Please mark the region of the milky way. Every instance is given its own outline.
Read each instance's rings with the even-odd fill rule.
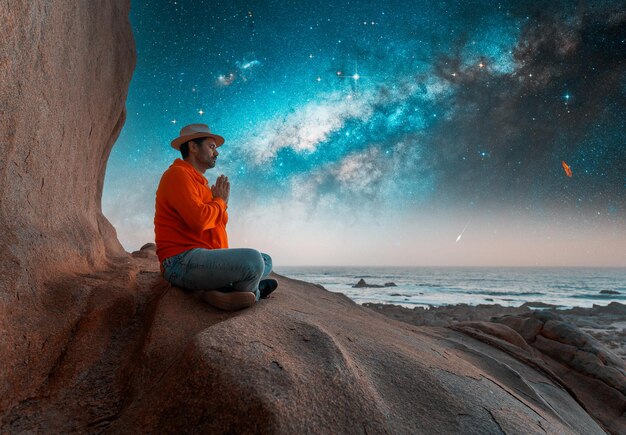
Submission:
[[[155,1],[132,1],[131,20],[136,39],[138,60],[127,103],[128,119],[109,161],[102,207],[127,247],[141,242],[131,235],[151,236],[155,189],[161,174],[178,155],[168,144],[183,125],[201,121],[226,138],[216,169],[205,174],[212,181],[220,173],[228,174],[233,186],[234,229],[240,229],[240,244],[263,242],[252,235],[253,216],[271,216],[276,229],[302,221],[322,228],[340,223],[365,228],[369,219],[428,220],[427,210],[445,210],[451,213],[521,213],[537,219],[559,215],[600,228],[609,223],[623,230],[626,222],[626,12],[617,2],[456,2],[229,2]],[[571,166],[573,177],[566,177],[561,161]],[[469,227],[463,241],[468,240],[479,219]],[[453,242],[463,227],[450,229]]]

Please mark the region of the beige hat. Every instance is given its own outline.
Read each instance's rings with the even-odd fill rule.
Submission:
[[[210,137],[215,139],[217,147],[221,146],[225,141],[223,137],[212,133],[209,128],[206,124],[191,124],[184,127],[180,130],[180,136],[176,138],[171,142],[171,146],[176,150],[180,150],[180,146],[187,141],[199,138]]]

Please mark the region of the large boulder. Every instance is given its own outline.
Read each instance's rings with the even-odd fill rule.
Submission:
[[[106,304],[97,302],[85,312],[61,359],[53,369],[49,381],[37,391],[37,396],[14,405],[0,420],[6,432],[52,431],[57,432],[108,431],[112,433],[224,433],[501,433],[571,433],[602,434],[602,429],[558,382],[543,370],[516,359],[507,352],[451,329],[415,326],[393,320],[358,305],[345,296],[320,289],[314,285],[273,274],[280,284],[271,297],[244,311],[227,314],[205,304],[199,296],[168,286],[159,275],[157,261],[135,258],[106,272],[79,277],[73,285],[91,284],[97,294],[106,294]]]
[[[128,18],[129,0],[93,2],[89,1],[31,0],[0,3],[0,83],[0,253],[0,406],[3,410],[17,401],[32,397],[39,386],[50,379],[50,371],[63,357],[68,341],[75,333],[78,322],[90,305],[91,291],[71,284],[74,274],[106,269],[118,259],[128,256],[117,239],[114,229],[101,212],[101,196],[108,156],[125,120],[125,100],[135,61],[134,43]]]

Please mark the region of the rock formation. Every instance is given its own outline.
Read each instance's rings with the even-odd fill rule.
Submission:
[[[397,285],[393,282],[388,282],[383,285],[372,284],[368,284],[362,277],[356,284],[351,287],[356,288],[377,288],[392,287],[396,287]]]
[[[0,6],[0,83],[0,148],[0,302],[0,327],[3,333],[0,343],[2,369],[0,373],[0,410],[35,396],[40,386],[51,379],[51,370],[62,361],[72,338],[80,329],[79,325],[90,307],[98,304],[90,286],[80,287],[76,275],[106,269],[117,259],[129,256],[118,242],[114,228],[101,213],[101,197],[107,159],[125,120],[125,100],[135,61],[134,43],[128,18],[129,1],[72,2],[35,0],[31,1],[3,2]]]
[[[46,432],[238,432],[283,433],[317,432],[436,433],[604,433],[600,425],[550,370],[517,358],[507,350],[448,328],[418,327],[384,317],[341,296],[306,283],[278,276],[280,287],[271,297],[242,312],[224,313],[167,284],[160,276],[152,245],[131,254],[125,253],[99,206],[107,157],[124,121],[124,102],[134,63],[134,47],[128,19],[129,1],[68,2],[54,1],[4,2],[0,7],[0,32],[7,43],[0,54],[2,158],[0,162],[0,327],[0,433]],[[502,336],[504,325],[492,327],[495,335]]]
[[[501,349],[521,360],[549,372],[578,399],[580,403],[612,433],[626,433],[626,328],[626,306],[613,301],[607,306],[595,306],[591,308],[575,308],[566,310],[532,311],[528,307],[537,303],[527,303],[520,307],[504,307],[497,305],[482,305],[471,307],[464,304],[432,308],[428,310],[418,307],[411,309],[392,305],[366,304],[370,307],[392,318],[421,326],[446,326]]]

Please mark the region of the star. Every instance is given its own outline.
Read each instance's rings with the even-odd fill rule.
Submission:
[[[198,112],[199,115],[203,115],[205,113],[201,108]]]

